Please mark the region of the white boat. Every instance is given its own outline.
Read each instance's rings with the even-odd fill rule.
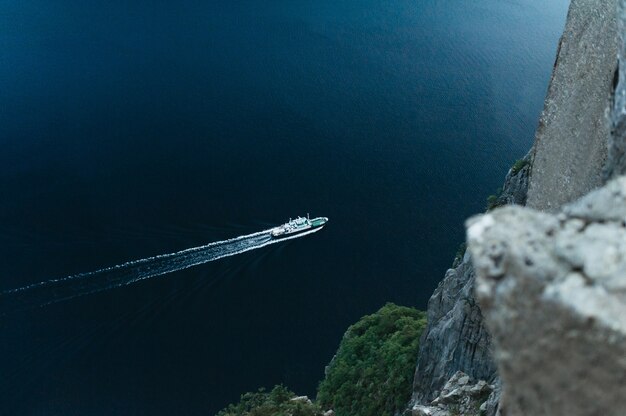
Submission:
[[[312,229],[323,227],[328,221],[328,217],[319,217],[311,219],[308,217],[298,217],[280,226],[274,228],[270,231],[273,238],[281,238],[291,236],[308,231]]]

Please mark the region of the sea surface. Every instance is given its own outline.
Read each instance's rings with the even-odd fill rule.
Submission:
[[[298,215],[327,216],[330,223],[318,233],[141,282],[0,318],[0,415],[211,415],[244,392],[283,383],[296,392],[312,396],[348,325],[389,301],[425,309],[429,297],[451,263],[464,234],[463,219],[484,209],[486,197],[500,187],[508,168],[529,149],[542,106],[568,6],[568,0],[407,0],[73,1],[0,1],[0,291],[261,231]]]

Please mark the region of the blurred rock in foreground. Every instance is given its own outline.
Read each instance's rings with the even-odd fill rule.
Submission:
[[[495,346],[494,355],[503,384],[503,393],[500,409],[501,414],[509,416],[522,415],[604,415],[626,415],[626,177],[621,177],[565,207],[556,216],[517,206],[508,206],[468,220],[468,242],[476,273],[476,294]]]

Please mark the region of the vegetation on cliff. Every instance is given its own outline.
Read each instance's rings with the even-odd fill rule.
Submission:
[[[426,325],[426,314],[415,309],[388,303],[374,314],[363,317],[348,329],[341,342],[336,355],[328,366],[325,378],[320,384],[316,404],[304,399],[294,400],[295,394],[282,386],[277,386],[270,392],[245,393],[239,403],[230,405],[216,416],[317,416],[322,414],[321,409],[333,409],[337,416],[391,416],[405,408],[410,398],[412,381],[421,334]]]
[[[511,168],[511,175],[517,175],[521,170],[527,166],[530,166],[530,158],[524,157],[526,158],[519,159],[515,162]]]
[[[501,197],[503,192],[503,188],[498,188],[498,189],[495,194],[490,195],[487,197],[487,201],[486,210],[488,212],[492,210],[501,206],[505,205],[507,203],[504,201],[502,201]]]
[[[274,387],[270,393],[262,389],[255,393],[247,393],[241,396],[240,402],[236,404],[232,404],[218,413],[217,416],[321,416],[322,413],[316,405],[308,400],[299,400],[296,395],[284,386],[280,385]]]
[[[390,416],[405,407],[410,398],[412,381],[421,333],[426,325],[425,313],[412,308],[398,306],[390,303],[375,313],[362,318],[348,329],[339,347],[337,354],[328,367],[325,379],[320,383],[317,401],[322,408],[333,408],[338,416]]]

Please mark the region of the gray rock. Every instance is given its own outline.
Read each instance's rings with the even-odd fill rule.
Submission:
[[[613,86],[613,76],[616,68],[618,43],[615,11],[617,0],[572,0],[565,30],[560,43],[553,73],[533,148],[519,171],[509,171],[502,194],[497,198],[496,205],[513,204],[527,205],[543,210],[554,210],[602,184],[602,168],[606,155],[609,136],[609,121],[605,114]],[[495,388],[485,406],[486,415],[493,416],[498,412],[500,384],[491,355],[491,339],[484,325],[480,307],[474,297],[475,277],[469,254],[457,259],[428,302],[428,326],[423,333],[414,382],[414,391],[410,405],[420,404],[426,406],[440,394],[444,384],[459,369],[476,379],[483,379],[493,384]]]
[[[521,164],[521,168],[516,171],[514,170],[515,166],[510,169],[505,178],[505,181],[502,189],[502,193],[498,196],[497,203],[498,206],[512,204],[525,205],[526,203],[529,184],[529,178],[531,167],[532,155],[530,151],[519,161]]]
[[[606,115],[613,86],[613,79],[617,64],[618,43],[617,39],[616,6],[617,0],[572,0],[565,29],[559,45],[559,51],[545,103],[536,134],[527,205],[540,210],[552,211],[601,185],[603,181],[603,172],[610,133],[610,124]]]
[[[491,416],[500,416],[499,407],[500,400],[501,394],[501,383],[499,379],[495,382],[493,386],[493,390],[490,394],[486,402],[481,405],[481,409],[484,413],[484,415]]]
[[[483,380],[480,380],[473,386],[469,389],[469,394],[472,396],[477,396],[482,395],[487,392],[490,392],[494,389]]]
[[[486,401],[493,389],[494,388],[483,380],[475,381],[464,373],[459,371],[454,374],[446,383],[439,396],[428,405],[415,404],[411,409],[411,416],[478,416],[480,412],[480,408],[484,405],[486,406]]]
[[[450,412],[446,410],[440,408],[428,406],[417,405],[411,409],[411,416],[451,416]]]
[[[457,388],[442,394],[437,402],[437,403],[446,404],[454,403],[458,401],[461,396],[462,392],[462,390]]]
[[[619,0],[618,5],[618,13],[617,18],[619,38],[619,50],[618,54],[619,66],[618,81],[613,96],[613,102],[611,118],[612,128],[611,138],[609,144],[609,149],[608,158],[605,171],[607,179],[615,176],[626,174],[626,1]]]
[[[290,401],[297,402],[305,403],[308,404],[312,404],[312,401],[307,397],[309,396],[298,396],[290,399]]]
[[[607,184],[605,188],[592,192],[575,202],[563,208],[564,213],[568,216],[578,218],[583,220],[583,225],[585,220],[596,221],[601,221],[605,220],[616,221],[621,221],[626,220],[626,198],[622,192],[621,187],[621,181],[614,181]],[[575,222],[570,222],[570,225],[575,224]]]
[[[490,339],[483,325],[482,314],[473,294],[474,280],[474,273],[468,254],[457,268],[448,270],[444,279],[439,285],[429,301],[427,312],[428,325],[422,337],[415,378],[413,403],[427,404],[437,397],[446,382],[459,370],[466,372],[474,377],[491,381],[496,375],[496,368],[490,356]]]
[[[458,380],[458,384],[462,386],[466,385],[469,381],[469,376],[464,376]]]
[[[468,221],[468,242],[478,277],[476,291],[495,345],[495,356],[503,382],[502,413],[508,415],[598,415],[626,415],[626,272],[626,225],[617,205],[609,202],[626,198],[626,178],[622,177],[563,209],[558,216],[514,206],[501,208]],[[606,202],[606,212],[603,216],[603,206]]]
[[[491,343],[490,338],[484,326],[481,311],[474,297],[474,272],[468,253],[453,268],[448,270],[429,301],[427,312],[428,316],[428,325],[422,337],[414,382],[414,392],[410,406],[417,404],[427,404],[437,397],[446,382],[458,371],[462,371],[474,378],[493,382],[496,376],[496,367],[491,356]],[[526,163],[523,168],[517,171],[510,170],[506,177],[501,197],[502,203],[523,204],[526,199],[526,190],[530,166]],[[529,162],[529,154],[523,159]]]

